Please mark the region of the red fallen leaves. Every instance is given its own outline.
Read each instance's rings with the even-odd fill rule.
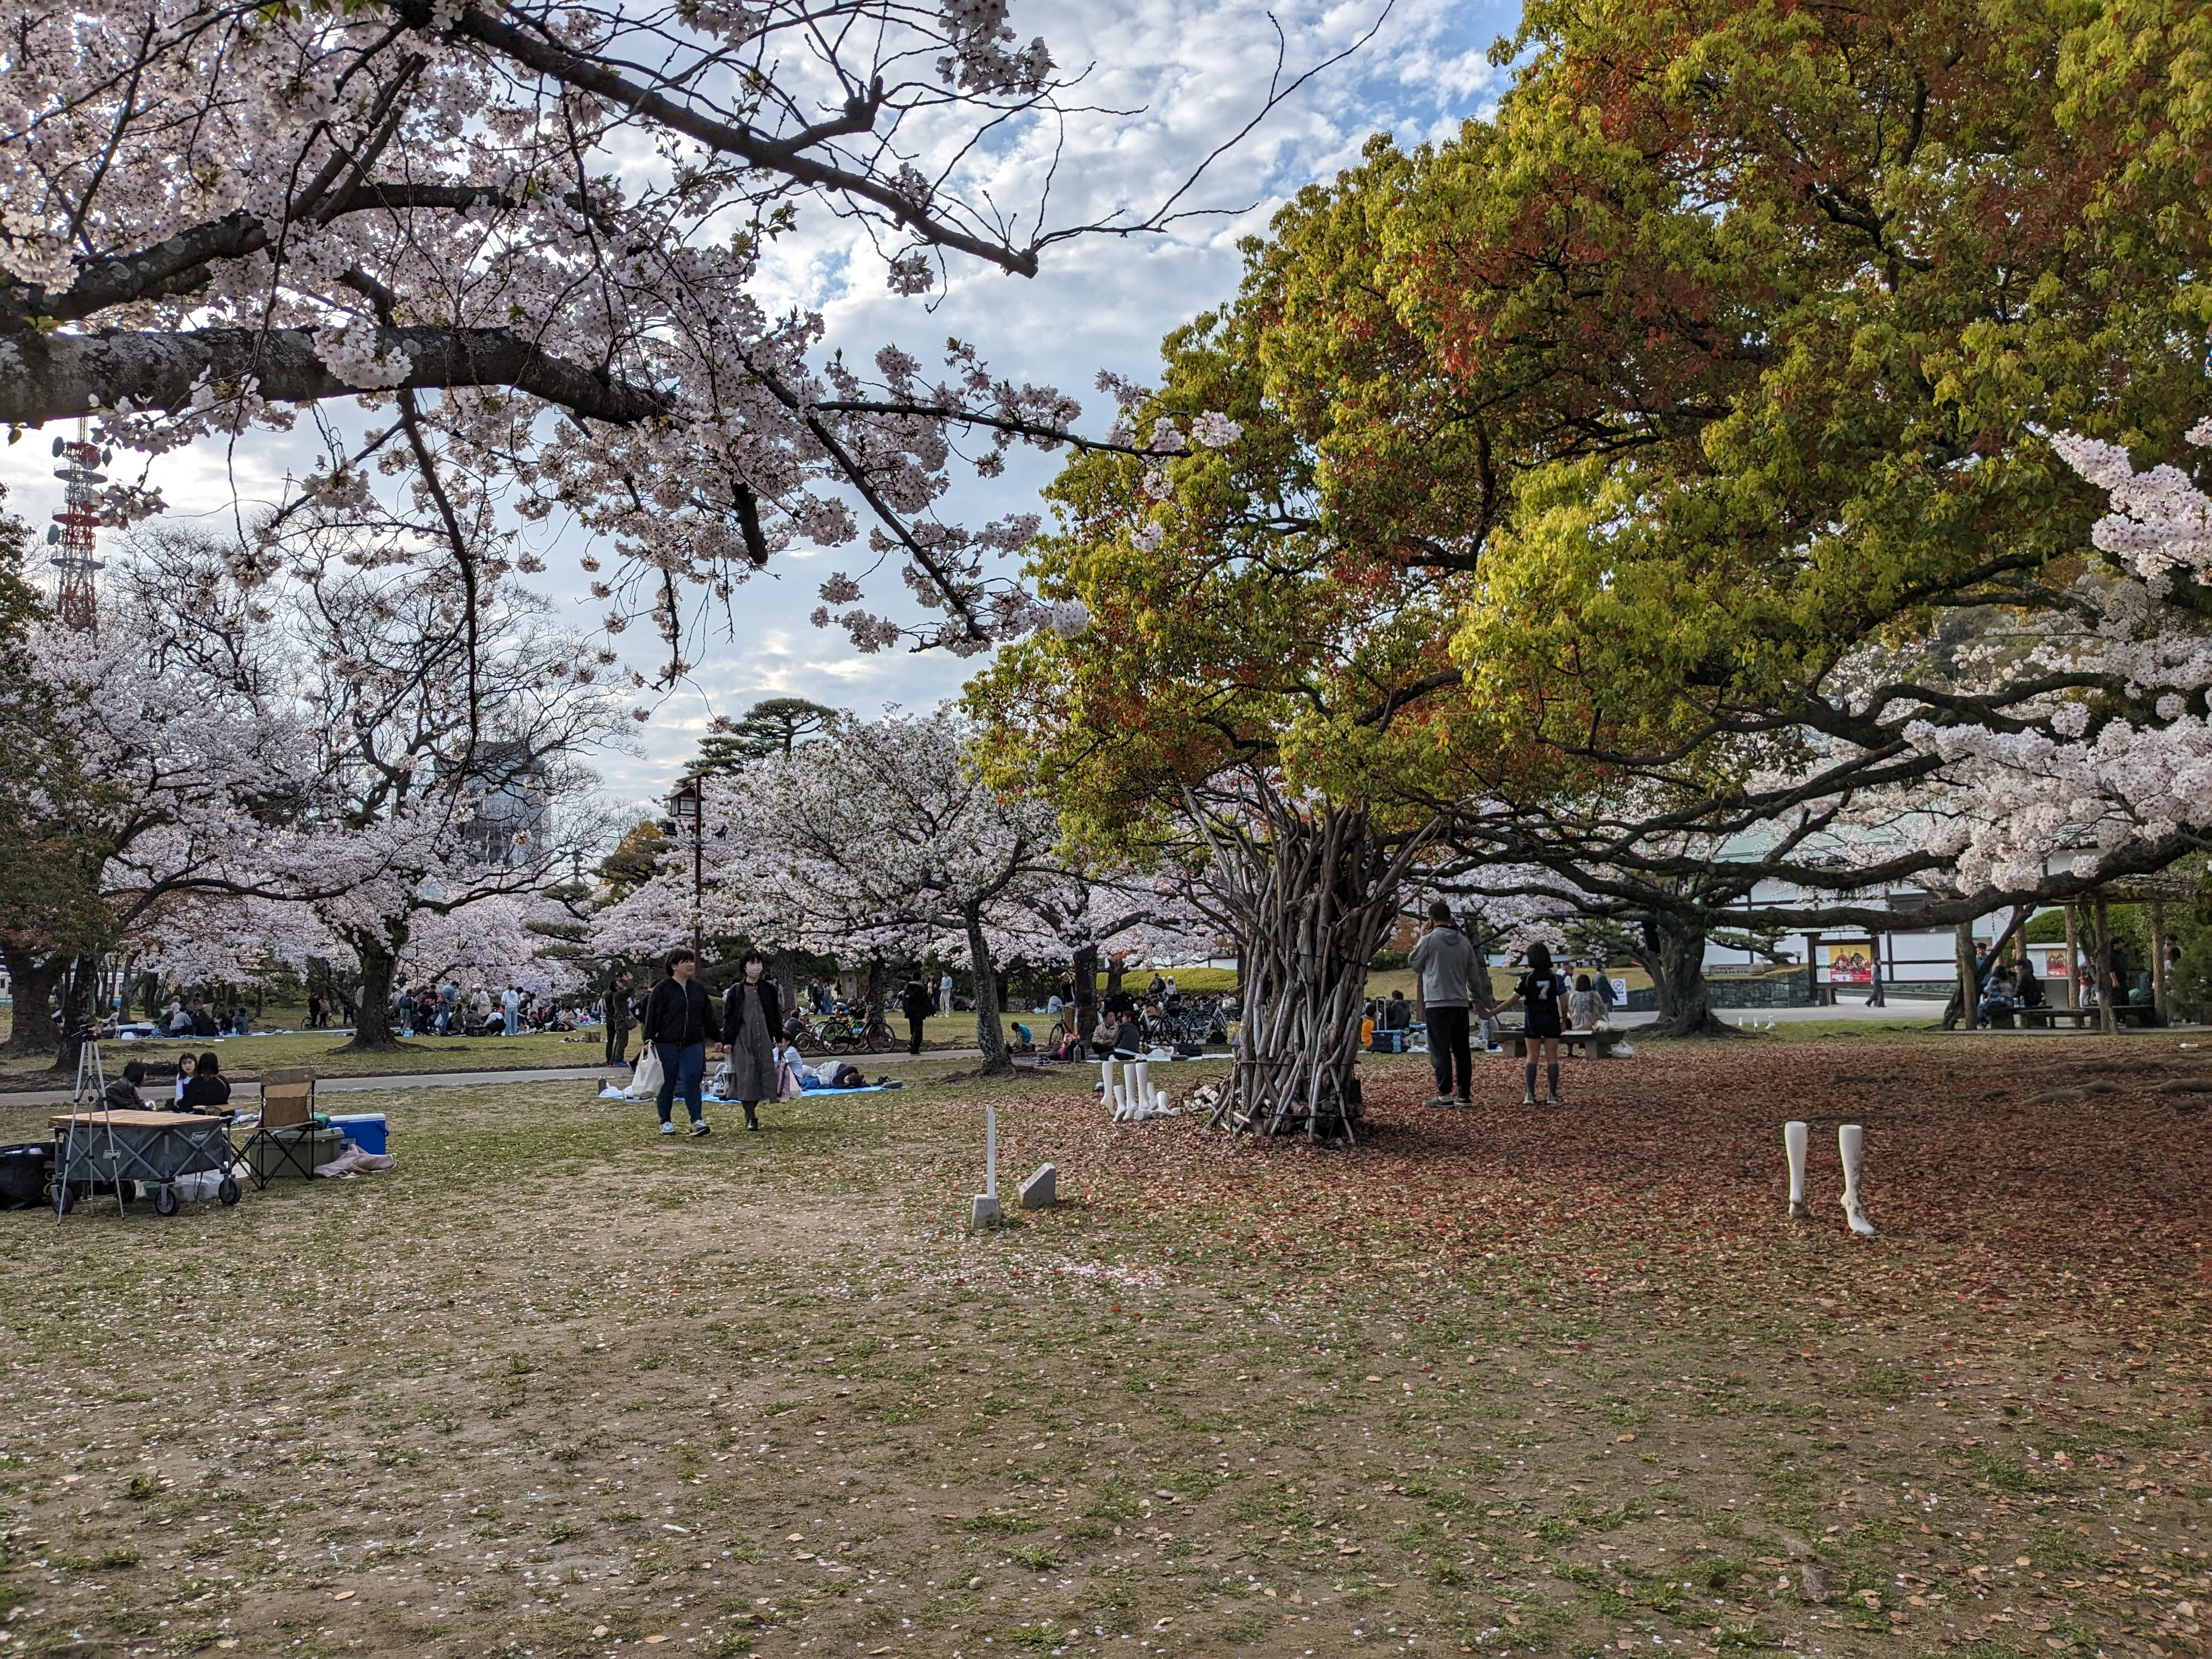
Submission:
[[[1519,1066],[1478,1060],[1476,1106],[1465,1110],[1422,1109],[1430,1079],[1419,1063],[1370,1067],[1362,1144],[1348,1149],[1232,1138],[1187,1118],[1114,1127],[1087,1094],[1036,1093],[1000,1109],[1002,1168],[1055,1161],[1064,1191],[1091,1188],[1098,1207],[1212,1256],[1271,1261],[1328,1295],[1362,1293],[1419,1304],[1444,1281],[1590,1304],[1627,1295],[1713,1304],[1812,1297],[1915,1309],[2007,1303],[2008,1316],[2153,1329],[2208,1310],[2206,1119],[2180,1115],[2150,1088],[2166,1073],[2197,1074],[2185,1060],[2142,1041],[1926,1039],[1891,1044],[1749,1042],[1654,1046],[1633,1059],[1565,1065],[1561,1110],[1521,1108]],[[1835,1127],[1848,1121],[1865,1127],[1864,1200],[1881,1237],[1856,1241],[1843,1230]],[[1782,1124],[1794,1117],[1814,1125],[1808,1182],[1814,1223],[1788,1223]],[[2118,1093],[2049,1103],[2030,1100],[2066,1073],[2121,1076]]]

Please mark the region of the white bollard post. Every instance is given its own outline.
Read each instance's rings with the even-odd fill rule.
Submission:
[[[1790,1193],[1787,1215],[1791,1218],[1807,1218],[1809,1215],[1809,1208],[1806,1200],[1806,1172],[1810,1126],[1803,1121],[1790,1121],[1784,1125],[1785,1146],[1790,1174]]]
[[[1102,1097],[1109,1106],[1113,1104],[1116,1085],[1116,1060],[1109,1054],[1101,1060]]]
[[[1133,1073],[1134,1085],[1131,1092],[1133,1100],[1141,1107],[1149,1109],[1152,1095],[1149,1075],[1149,1063],[1140,1060],[1131,1061],[1128,1070]]]
[[[996,1188],[996,1125],[994,1107],[986,1107],[986,1181],[984,1192],[974,1196],[971,1211],[971,1225],[978,1227],[995,1224],[1001,1218],[1001,1211]]]
[[[1863,1169],[1863,1127],[1848,1123],[1839,1127],[1838,1142],[1844,1181],[1842,1202],[1850,1230],[1860,1237],[1875,1237],[1876,1230],[1865,1213],[1860,1188]]]

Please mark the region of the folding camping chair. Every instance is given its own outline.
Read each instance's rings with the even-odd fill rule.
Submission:
[[[288,1166],[305,1180],[313,1178],[315,1073],[310,1066],[275,1067],[263,1073],[260,1125],[240,1152],[258,1191]],[[257,1154],[257,1149],[266,1145],[270,1152]]]

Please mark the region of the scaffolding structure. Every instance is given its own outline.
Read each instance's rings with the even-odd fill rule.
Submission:
[[[65,506],[48,531],[47,542],[59,550],[51,562],[59,571],[56,599],[56,618],[62,626],[86,634],[97,631],[96,574],[105,565],[94,556],[97,544],[99,486],[106,482],[105,475],[95,469],[106,459],[88,440],[87,420],[79,418],[76,441],[55,439],[52,454],[64,464],[55,468],[55,475],[65,483]]]

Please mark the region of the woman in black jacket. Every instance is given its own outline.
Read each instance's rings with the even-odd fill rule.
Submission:
[[[783,1029],[778,983],[765,975],[765,958],[758,950],[750,950],[741,961],[743,977],[727,990],[723,1006],[722,1025],[730,1059],[729,1097],[742,1103],[748,1131],[761,1129],[755,1110],[760,1102],[777,1097],[779,1073],[773,1050]]]
[[[183,1111],[203,1115],[221,1115],[228,1114],[231,1091],[228,1080],[220,1074],[219,1056],[212,1051],[199,1054],[193,1074],[186,1083],[179,1105]]]

